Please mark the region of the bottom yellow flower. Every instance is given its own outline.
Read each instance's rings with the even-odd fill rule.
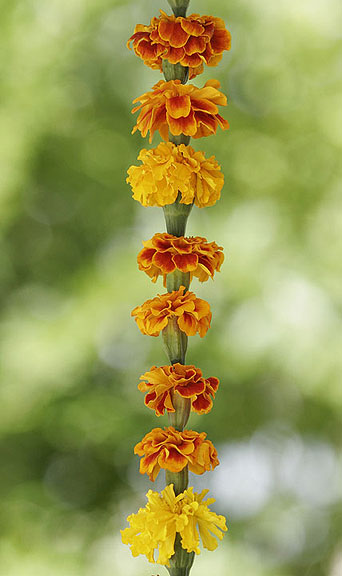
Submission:
[[[133,514],[128,517],[129,527],[121,531],[123,543],[130,545],[133,556],[145,555],[150,562],[169,566],[169,560],[174,553],[174,547],[176,532],[180,534],[182,547],[189,552],[200,553],[199,544],[201,538],[204,549],[213,550],[218,546],[216,538],[222,540],[223,532],[227,530],[225,518],[211,511],[208,506],[216,501],[212,498],[202,501],[209,490],[203,490],[200,494],[194,493],[192,487],[187,489],[176,497],[172,483],[159,493],[151,490],[147,493],[148,502],[144,508],[139,509],[138,514]],[[155,560],[155,551],[158,551],[158,556]]]

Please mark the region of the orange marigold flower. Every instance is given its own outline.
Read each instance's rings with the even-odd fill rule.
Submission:
[[[142,149],[138,157],[142,164],[138,166],[131,166],[128,170],[127,182],[131,185],[134,199],[138,201],[144,206],[163,206],[174,203],[180,193],[180,202],[184,204],[190,204],[194,202],[200,208],[214,205],[219,198],[224,182],[224,176],[214,156],[206,159],[203,152],[196,151],[190,146],[181,145],[177,146],[170,142],[162,142],[155,148],[150,150]]]
[[[216,467],[219,463],[217,456],[217,452],[211,441],[206,440],[206,433],[200,433],[190,430],[178,431],[173,426],[163,428],[156,428],[147,434],[134,448],[134,453],[142,457],[140,464],[140,474],[147,473],[151,481],[155,480],[161,468],[177,473],[181,471],[188,465],[190,471],[199,475]]]
[[[145,405],[154,410],[157,416],[163,415],[165,410],[168,412],[175,412],[173,401],[174,394],[178,394],[184,398],[191,398],[192,411],[202,414],[208,413],[212,407],[214,398],[219,386],[219,381],[216,377],[204,378],[201,370],[192,365],[184,365],[177,363],[170,366],[153,367],[147,372],[140,377],[141,382],[137,385],[139,390],[146,393],[145,398]]]
[[[205,237],[178,237],[165,233],[157,233],[150,240],[143,242],[144,247],[138,255],[137,260],[139,268],[152,278],[155,283],[159,275],[162,275],[164,280],[164,287],[166,284],[166,276],[176,270],[186,273],[190,272],[190,281],[194,275],[201,282],[207,281],[209,277],[213,278],[215,271],[219,271],[224,259],[223,248],[218,246],[215,242],[208,243]]]
[[[220,82],[216,80],[210,80],[200,89],[191,84],[184,85],[178,80],[165,81],[161,80],[153,87],[153,91],[144,94],[133,101],[133,103],[141,102],[132,109],[132,113],[140,111],[136,124],[132,131],[134,134],[138,129],[144,138],[150,132],[150,143],[156,130],[165,142],[169,140],[169,131],[174,135],[182,135],[191,136],[196,139],[216,133],[218,125],[224,130],[229,128],[228,122],[219,114],[218,105],[227,105],[227,97],[219,91]]]
[[[190,79],[203,72],[203,64],[210,66],[216,66],[221,59],[223,51],[231,49],[231,36],[226,28],[223,20],[212,16],[193,14],[186,17],[169,16],[161,9],[159,18],[153,17],[149,26],[138,24],[128,43],[129,49],[131,43],[136,55],[140,57],[146,65],[153,69],[162,69],[162,60],[166,59],[172,64],[180,63],[183,67],[189,67]]]
[[[193,336],[198,332],[200,337],[204,337],[210,325],[212,315],[209,304],[204,300],[197,298],[195,294],[188,291],[184,293],[186,287],[182,286],[178,290],[168,293],[162,295],[158,295],[154,298],[146,301],[143,305],[136,307],[131,314],[136,320],[138,327],[144,335],[157,336],[167,325],[170,318],[175,317],[179,328],[189,336]]]

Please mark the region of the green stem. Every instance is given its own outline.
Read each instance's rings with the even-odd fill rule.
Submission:
[[[168,292],[171,292],[177,290],[182,286],[183,286],[187,289],[189,288],[190,282],[190,273],[186,273],[182,272],[179,270],[175,270],[174,272],[167,275],[166,280],[166,285]]]
[[[166,81],[175,80],[180,80],[183,85],[188,81],[189,77],[189,68],[181,65],[180,63],[175,64],[171,64],[168,60],[164,59],[162,62],[162,67],[164,75]]]
[[[190,142],[190,136],[187,136],[183,134],[178,135],[174,135],[170,133],[169,134],[169,141],[173,143],[178,146],[178,145],[183,144],[187,146]]]
[[[188,468],[186,467],[179,473],[174,473],[167,470],[165,471],[165,475],[166,485],[173,484],[175,493],[177,495],[183,492],[187,488],[188,482]]]
[[[191,567],[178,567],[174,566],[176,567],[168,567],[167,569],[170,575],[171,576],[189,576],[190,574]]]
[[[174,566],[176,567],[168,567],[167,569],[170,575],[171,576],[190,576],[191,566],[187,567],[178,567]],[[192,553],[192,554],[194,558],[194,553]]]
[[[178,197],[176,202],[172,204],[169,204],[163,207],[164,215],[166,223],[167,232],[172,235],[180,237],[185,235],[186,226],[188,217],[191,211],[193,204],[183,204],[179,202],[181,196],[178,193]]]
[[[182,331],[180,329],[177,323],[177,318],[173,316],[169,320],[168,325],[162,330],[162,334],[165,348],[171,364],[179,363],[184,364],[185,362],[185,356],[187,348],[188,338],[186,334]]]
[[[178,430],[183,431],[188,421],[190,415],[191,407],[191,400],[183,397],[178,394],[173,392],[172,395],[172,402],[176,412],[169,412],[168,415],[169,420],[169,424]]]
[[[166,569],[168,569],[170,576],[189,576],[190,572],[194,559],[194,552],[190,553],[183,549],[181,543],[181,539],[179,534],[177,534],[175,542],[175,553],[170,559],[170,567]]]
[[[176,17],[181,16],[185,17],[188,6],[190,2],[190,0],[168,0],[169,3]]]

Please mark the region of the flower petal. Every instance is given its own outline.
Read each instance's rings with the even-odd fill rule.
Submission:
[[[185,96],[179,95],[181,96],[175,96],[166,100],[166,110],[168,115],[175,119],[188,116],[191,110],[191,100],[189,95],[183,95]]]

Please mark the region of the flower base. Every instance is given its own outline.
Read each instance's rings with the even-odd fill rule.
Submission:
[[[168,573],[169,571],[170,576],[188,576],[190,575],[191,567],[176,567],[172,568],[168,568]]]
[[[166,81],[174,80],[178,79],[181,80],[182,85],[188,82],[189,76],[189,68],[181,65],[180,63],[174,65],[169,63],[168,60],[163,60],[162,67],[163,71]]]
[[[167,232],[175,236],[185,236],[185,232],[186,228],[187,220],[192,208],[193,204],[184,204],[179,202],[180,194],[176,202],[172,204],[167,205],[163,207],[166,224]]]
[[[178,363],[185,364],[185,356],[187,348],[188,342],[188,338],[186,334],[179,329],[177,322],[177,318],[175,316],[169,320],[168,325],[164,328],[162,332],[164,347],[167,355],[172,365],[173,364]]]
[[[170,567],[167,568],[169,572],[170,576],[189,576],[194,560],[194,552],[189,553],[184,549],[182,548],[180,535],[177,533],[175,543],[175,553],[170,559]]]
[[[186,13],[190,0],[168,0],[169,3],[176,17],[180,16],[185,17]]]

